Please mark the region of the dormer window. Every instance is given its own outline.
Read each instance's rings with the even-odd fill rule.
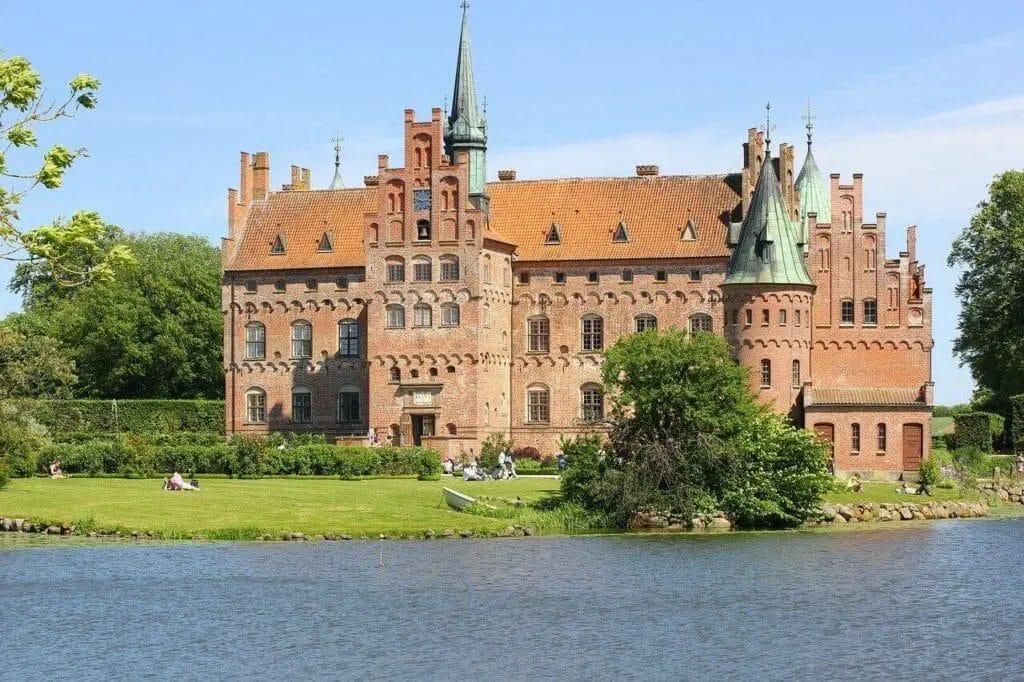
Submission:
[[[417,233],[417,240],[422,241],[429,241],[431,238],[431,226],[429,220],[419,220],[416,225]]]
[[[277,235],[272,243],[271,250],[271,255],[280,255],[285,254],[286,251],[283,237],[281,235]]]
[[[681,232],[681,241],[697,241],[697,234],[695,226],[692,220],[689,220]]]
[[[612,241],[619,243],[624,243],[629,241],[628,236],[627,227],[625,222],[620,222],[614,231]]]
[[[548,231],[545,241],[546,244],[561,244],[560,226],[557,222],[553,222]]]
[[[333,252],[333,245],[330,233],[324,232],[320,240],[318,247],[318,251],[323,252]]]

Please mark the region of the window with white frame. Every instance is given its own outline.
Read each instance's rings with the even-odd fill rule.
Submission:
[[[442,305],[442,325],[447,326],[460,326],[460,308],[458,304],[454,303],[447,303]]]
[[[425,303],[419,303],[414,306],[414,326],[419,327],[428,327],[432,326],[432,309],[430,305]]]
[[[711,316],[703,313],[698,313],[690,316],[689,321],[690,331],[691,335],[701,332],[711,332],[713,328],[713,324]]]
[[[603,392],[598,384],[585,384],[581,389],[581,416],[583,421],[588,422],[594,422],[601,421],[604,417],[604,407]]]
[[[635,331],[639,333],[650,330],[657,330],[658,326],[657,319],[654,315],[648,314],[643,314],[635,317]]]
[[[432,263],[429,257],[424,256],[420,256],[413,259],[413,279],[417,282],[428,282],[432,281]]]
[[[338,343],[339,347],[339,355],[343,357],[359,357],[360,353],[360,348],[359,339],[360,333],[358,320],[341,320],[339,323]]]
[[[457,256],[442,256],[440,260],[441,274],[441,281],[453,282],[460,280],[460,264]]]
[[[581,346],[583,351],[599,351],[603,349],[603,318],[596,315],[587,315],[581,321]]]
[[[399,258],[391,258],[386,263],[386,277],[388,283],[400,283],[405,281],[405,264],[403,259]]]
[[[386,320],[388,328],[405,328],[405,309],[403,306],[396,304],[391,304],[386,307]]]
[[[767,359],[763,359],[761,362],[761,373],[760,375],[762,387],[771,387],[771,361]]]
[[[527,392],[527,422],[532,424],[547,423],[550,421],[550,394],[548,388],[542,385],[536,385],[530,387]]]
[[[528,322],[528,352],[549,352],[550,346],[550,329],[548,317],[533,317]]]
[[[310,423],[312,420],[312,414],[311,391],[307,388],[295,388],[292,393],[292,422],[297,423]]]
[[[261,359],[265,358],[266,352],[266,331],[265,326],[261,323],[253,322],[246,325],[246,336],[245,355],[246,359]]]
[[[358,422],[360,419],[360,395],[358,389],[347,387],[341,390],[338,395],[338,421],[343,423]]]
[[[266,422],[266,393],[261,389],[250,389],[246,394],[246,420],[250,423],[262,423]]]
[[[298,321],[292,324],[292,357],[299,358],[307,358],[312,357],[312,325],[306,321]]]

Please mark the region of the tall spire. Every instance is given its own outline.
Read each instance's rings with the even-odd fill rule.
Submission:
[[[479,206],[486,205],[486,145],[487,139],[486,118],[478,105],[469,34],[468,11],[469,3],[462,0],[462,20],[451,108],[446,121],[445,132],[446,152],[454,163],[459,152],[464,151],[469,153],[470,199]]]
[[[340,153],[344,139],[340,136],[340,128],[336,135],[332,140],[334,144],[335,156],[335,169],[334,176],[330,184],[329,189],[343,189],[344,186],[340,171]]]
[[[798,236],[799,225],[790,219],[770,154],[770,146],[766,144],[765,157],[751,200],[750,205],[742,224],[737,245],[732,254],[724,284],[775,284],[814,285],[807,271]],[[770,135],[770,104],[766,124],[766,140]]]
[[[800,197],[800,234],[801,242],[805,245],[809,244],[810,237],[807,217],[809,213],[816,213],[816,221],[822,223],[831,223],[831,198],[821,173],[817,165],[812,151],[813,133],[813,116],[810,99],[807,103],[807,112],[805,116],[807,133],[807,151],[804,163],[798,176],[795,185]]]

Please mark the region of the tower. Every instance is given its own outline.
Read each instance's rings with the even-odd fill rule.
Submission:
[[[451,162],[455,164],[459,152],[465,151],[469,158],[469,198],[474,207],[485,210],[489,207],[486,191],[486,119],[478,107],[471,53],[468,22],[468,3],[464,1],[462,5],[463,12],[451,110],[445,123],[444,137],[445,151]]]
[[[817,223],[831,223],[831,204],[830,193],[817,166],[812,150],[813,118],[809,101],[806,114],[807,144],[807,151],[803,166],[796,180],[796,187],[800,197],[800,238],[806,252],[812,236],[809,232],[808,225],[808,214],[815,213]]]
[[[770,139],[766,139],[764,160],[722,284],[726,336],[733,347],[736,360],[751,369],[751,388],[763,401],[771,403],[776,411],[799,421],[799,398],[802,385],[810,370],[811,314],[814,283],[807,271],[801,246],[800,225],[787,206],[770,153]]]
[[[344,185],[340,171],[340,157],[341,145],[344,140],[341,136],[339,130],[335,137],[331,140],[334,144],[335,158],[334,162],[335,170],[333,178],[328,189],[343,189]]]

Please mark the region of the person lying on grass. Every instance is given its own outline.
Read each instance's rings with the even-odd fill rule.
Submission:
[[[176,491],[186,490],[190,491],[199,489],[198,481],[194,479],[187,483],[185,482],[180,473],[174,472],[172,476],[164,481],[164,488],[169,490]]]

